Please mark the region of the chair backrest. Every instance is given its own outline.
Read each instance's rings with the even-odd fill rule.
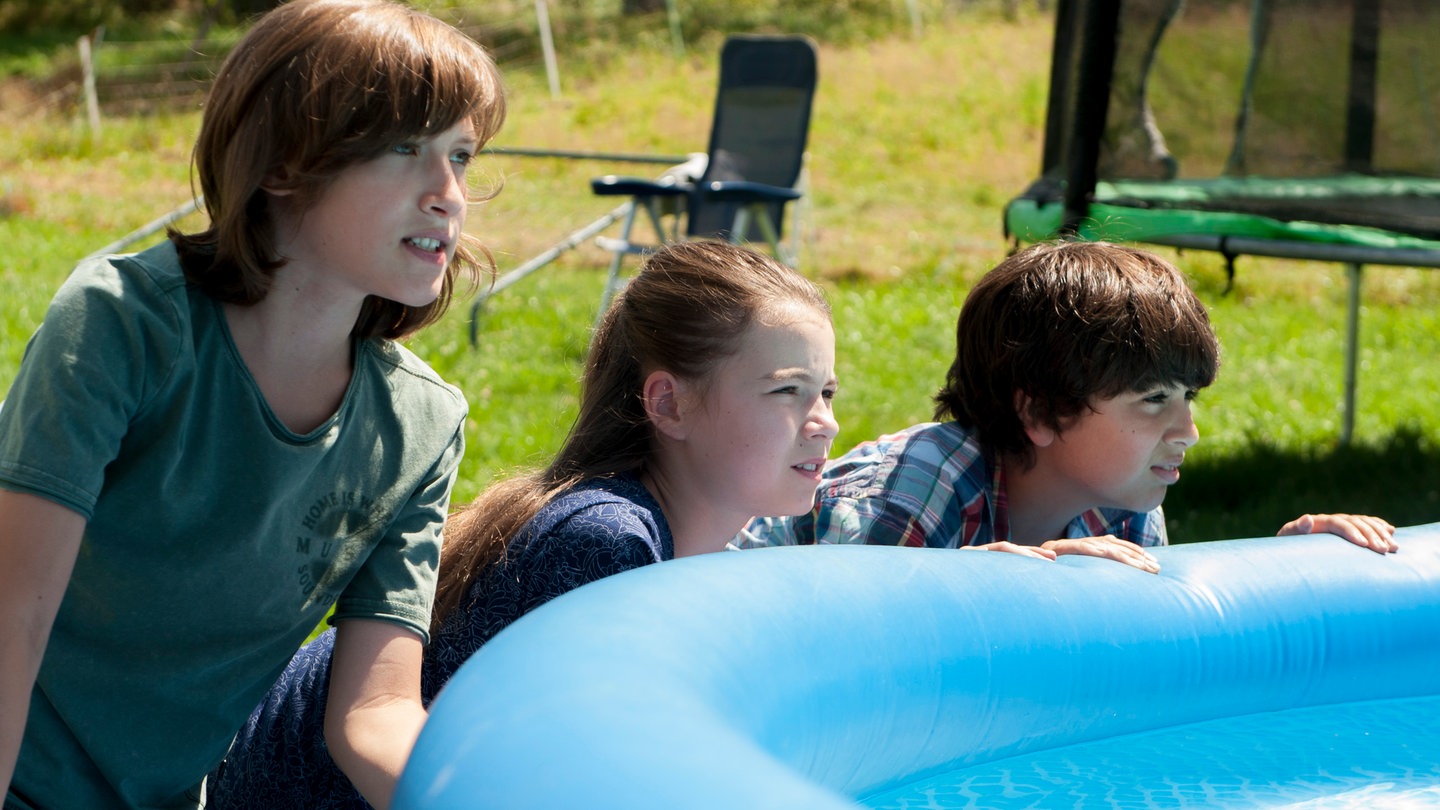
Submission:
[[[736,204],[706,202],[703,189],[709,181],[744,181],[788,188],[795,187],[799,181],[807,142],[812,103],[817,81],[817,60],[815,43],[805,36],[731,35],[723,45],[720,61],[720,76],[709,146],[707,167],[690,202],[686,234],[692,237],[726,236],[735,218]],[[770,204],[769,213],[777,234],[782,233],[783,203]]]

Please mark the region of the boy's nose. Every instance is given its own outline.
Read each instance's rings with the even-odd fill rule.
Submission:
[[[1169,442],[1180,445],[1187,448],[1197,443],[1199,438],[1198,427],[1193,417],[1193,413],[1190,406],[1187,402],[1182,414],[1173,426],[1167,438]]]

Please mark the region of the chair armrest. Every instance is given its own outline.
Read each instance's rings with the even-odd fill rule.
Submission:
[[[608,196],[632,196],[677,197],[687,195],[692,188],[689,184],[678,182],[672,178],[666,178],[657,181],[644,178],[608,175],[591,180],[592,191],[597,195]]]
[[[745,181],[710,181],[703,186],[704,195],[709,200],[721,202],[780,202],[796,200],[803,196],[803,192],[795,188],[781,187]]]

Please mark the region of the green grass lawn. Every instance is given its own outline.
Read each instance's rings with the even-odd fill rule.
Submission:
[[[827,286],[838,329],[840,448],[927,418],[952,351],[954,317],[971,283],[1008,252],[1000,228],[1001,206],[1028,183],[1038,167],[1049,54],[1049,19],[1032,14],[1015,23],[982,8],[936,21],[916,40],[906,31],[870,41],[821,42],[821,83],[812,130],[809,205],[801,269]],[[1433,407],[1440,369],[1431,358],[1440,342],[1440,273],[1404,268],[1370,268],[1365,278],[1357,427],[1351,446],[1339,448],[1345,277],[1340,265],[1240,259],[1235,289],[1226,294],[1224,266],[1217,255],[1161,250],[1180,265],[1210,310],[1225,352],[1221,375],[1196,406],[1202,436],[1167,503],[1174,541],[1265,535],[1303,511],[1361,511],[1381,514],[1402,525],[1440,520],[1440,418]],[[76,259],[184,202],[189,194],[188,152],[199,119],[194,112],[155,118],[109,118],[98,140],[68,117],[20,122],[0,144],[0,388],[7,388],[45,305]],[[549,459],[573,417],[579,365],[598,301],[607,254],[587,243],[496,297],[483,310],[478,349],[468,345],[468,300],[411,345],[470,398],[469,447],[455,495],[465,501],[497,475]],[[629,48],[569,69],[563,100],[552,100],[538,65],[502,66],[511,89],[511,114],[498,146],[673,154],[704,150],[719,38],[692,44],[683,60],[664,49]],[[616,201],[590,196],[588,178],[611,172],[653,174],[652,166],[491,155],[478,162],[481,185],[504,182],[502,194],[473,211],[470,228],[494,250],[503,273],[609,210]]]

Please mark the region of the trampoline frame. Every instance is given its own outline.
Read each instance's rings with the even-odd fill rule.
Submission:
[[[1111,229],[1095,224],[1091,206],[1108,202],[1096,199],[1101,142],[1106,131],[1122,0],[1058,0],[1040,182],[1005,207],[1004,228],[1008,239],[1036,241],[1049,238],[1095,238]],[[1232,282],[1235,256],[1244,255],[1329,262],[1345,265],[1348,284],[1340,445],[1348,444],[1353,435],[1357,383],[1360,293],[1364,265],[1440,268],[1440,243],[1394,234],[1416,246],[1386,247],[1211,233],[1146,234],[1127,240],[1223,254]],[[1379,46],[1379,3],[1362,1],[1354,3],[1344,150],[1344,170],[1364,175],[1372,169]],[[1028,227],[1014,227],[1013,216],[1022,201],[1036,204]],[[1237,123],[1237,142],[1243,139],[1244,114]],[[1059,212],[1045,209],[1058,204]]]

